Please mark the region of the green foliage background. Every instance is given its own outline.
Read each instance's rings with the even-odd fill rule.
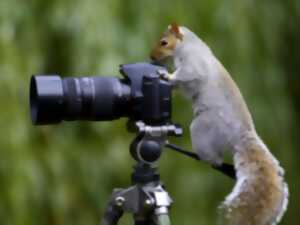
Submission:
[[[300,52],[300,0],[228,0],[224,1],[214,0],[167,0],[163,1],[153,0],[128,1],[109,0],[0,0],[0,204],[0,225],[77,225],[98,224],[106,202],[113,187],[127,187],[130,183],[130,175],[133,163],[128,152],[128,146],[134,135],[126,132],[125,125],[126,119],[110,122],[71,122],[52,126],[32,127],[29,115],[28,89],[31,74],[56,73],[66,75],[118,75],[118,64],[147,60],[151,47],[168,24],[174,21],[187,26],[194,31],[208,43],[230,72],[238,84],[247,102],[255,120],[258,132],[285,168],[291,195],[288,210],[281,224],[299,225],[298,215],[300,208],[300,185],[298,148],[300,141],[299,137],[300,93],[299,80]],[[217,206],[231,190],[233,182],[204,165],[170,152],[165,152],[160,162],[162,178],[175,202],[171,212],[172,225],[216,225]],[[177,92],[175,96],[173,120],[184,125],[185,136],[172,141],[190,149],[188,125],[192,117],[190,106]],[[125,216],[121,224],[131,224],[130,216]]]

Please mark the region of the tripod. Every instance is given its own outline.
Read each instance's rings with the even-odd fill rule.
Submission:
[[[132,186],[125,189],[116,189],[114,190],[106,207],[101,223],[101,225],[117,225],[124,212],[132,213],[135,225],[170,225],[170,221],[168,213],[172,202],[172,200],[160,181],[160,177],[158,172],[156,163],[159,159],[161,155],[163,146],[165,146],[197,160],[201,160],[196,154],[182,149],[175,145],[170,144],[166,141],[168,136],[182,136],[182,129],[178,126],[173,125],[153,126],[149,126],[140,121],[135,123],[135,129],[138,134],[131,144],[130,149],[131,155],[137,162],[131,177],[132,181]],[[233,166],[225,163],[221,165],[213,168],[232,178],[235,178],[235,172]]]
[[[170,225],[170,221],[168,213],[172,200],[160,181],[160,177],[157,168],[156,163],[159,159],[162,152],[162,148],[165,142],[167,137],[171,135],[176,136],[180,136],[182,133],[182,129],[174,125],[154,126],[148,126],[141,122],[137,122],[135,126],[138,132],[137,136],[133,141],[130,148],[131,155],[137,162],[137,163],[132,174],[132,186],[125,189],[115,189],[112,194],[105,210],[101,225],[116,225],[123,214],[125,212],[133,214],[134,224],[137,225]]]

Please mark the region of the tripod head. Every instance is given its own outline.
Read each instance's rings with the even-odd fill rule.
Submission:
[[[181,127],[179,125],[171,124],[162,125],[156,126],[146,125],[143,121],[139,121],[134,124],[137,135],[131,144],[130,149],[131,154],[134,159],[139,162],[146,164],[153,164],[158,160],[160,156],[162,151],[162,147],[164,146],[168,136],[174,136],[178,137],[182,135],[183,132]]]
[[[160,157],[168,136],[181,136],[183,132],[181,127],[179,125],[171,124],[161,125],[155,126],[147,125],[141,121],[134,122],[130,120],[128,130],[137,132],[137,135],[130,145],[130,152],[132,157],[137,161],[137,165],[135,166],[135,170],[132,176],[132,182],[135,183],[157,181],[159,180],[159,175],[156,171],[156,163]]]

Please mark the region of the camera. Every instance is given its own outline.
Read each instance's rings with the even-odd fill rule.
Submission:
[[[103,76],[79,77],[72,77],[62,78],[58,75],[32,75],[30,83],[30,108],[32,123],[36,125],[54,124],[63,121],[85,120],[94,121],[104,121],[117,119],[121,117],[127,117],[133,121],[141,121],[151,125],[159,125],[167,123],[171,117],[171,84],[167,81],[161,78],[161,74],[167,73],[166,68],[154,64],[142,62],[143,63],[124,64],[120,66],[120,73],[124,76],[122,78]]]

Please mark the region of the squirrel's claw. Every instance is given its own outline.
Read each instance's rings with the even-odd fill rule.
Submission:
[[[174,75],[173,73],[168,73],[167,71],[163,70],[159,70],[158,73],[161,79],[166,80],[168,81],[172,79]]]

